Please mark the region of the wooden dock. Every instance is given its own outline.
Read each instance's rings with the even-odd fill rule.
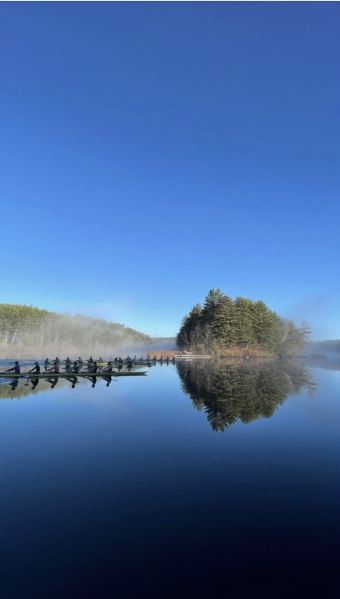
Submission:
[[[183,359],[211,359],[213,356],[209,354],[193,354],[189,352],[184,353],[186,354],[177,354],[173,357],[176,359],[182,360]]]

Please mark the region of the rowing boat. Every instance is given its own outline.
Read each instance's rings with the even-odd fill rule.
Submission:
[[[119,371],[113,371],[110,373],[106,372],[106,373],[101,372],[93,373],[89,372],[73,373],[44,373],[36,374],[32,373],[30,374],[26,373],[16,374],[4,373],[0,373],[0,378],[40,378],[62,378],[87,377],[91,378],[95,377],[126,376],[137,376],[144,375],[148,374],[144,371],[125,372]]]
[[[132,363],[135,366],[139,365],[144,366],[152,366],[156,363],[152,361],[125,361],[120,363],[116,362],[112,362],[112,366],[115,367],[121,366],[125,366]],[[25,365],[29,365],[29,363],[34,364],[38,362],[41,366],[52,367],[54,363],[54,361],[47,363],[38,360],[34,361],[25,361]],[[89,366],[93,365],[93,362],[84,361],[79,365]],[[109,362],[97,362],[97,365],[101,367],[103,366],[107,366]],[[66,364],[65,360],[59,362],[60,365],[65,366]],[[71,363],[66,363],[72,366],[75,361],[71,361]]]

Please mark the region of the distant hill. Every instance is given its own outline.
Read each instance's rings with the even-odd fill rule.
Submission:
[[[25,305],[0,304],[0,350],[4,353],[12,351],[26,352],[37,355],[41,351],[49,351],[56,353],[79,351],[91,352],[95,354],[131,347],[144,351],[148,349],[171,349],[175,344],[175,340],[166,338],[155,338],[118,323],[110,322],[100,319],[78,314],[73,316],[67,313],[63,314]]]

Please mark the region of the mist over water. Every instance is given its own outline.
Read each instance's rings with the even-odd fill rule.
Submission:
[[[0,347],[0,359],[41,360],[48,357],[51,360],[57,356],[61,359],[65,359],[68,355],[71,359],[76,359],[80,356],[85,359],[91,356],[94,358],[101,356],[105,359],[112,357],[120,356],[124,357],[128,354],[131,356],[135,355],[139,358],[141,355],[145,356],[153,352],[166,351],[176,351],[177,347],[175,341],[170,339],[152,341],[151,343],[137,342],[132,339],[115,345],[105,346],[107,345],[97,345],[93,347],[86,348],[75,344],[65,348],[46,346],[48,347],[39,347],[27,349],[21,348],[10,349]]]
[[[80,355],[109,357],[126,353],[144,353],[148,351],[156,351],[160,349],[175,349],[175,338],[153,338],[148,335],[125,326],[121,324],[78,314],[56,313],[25,305],[0,304],[0,358],[16,356],[20,358],[31,356],[39,359],[53,355],[64,358],[68,356],[76,359]]]

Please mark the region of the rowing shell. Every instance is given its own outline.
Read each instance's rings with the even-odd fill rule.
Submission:
[[[150,366],[154,365],[156,363],[153,361],[142,361],[144,362],[135,361],[129,362],[125,361],[121,363],[114,362],[112,363],[113,367],[122,366],[132,363],[133,365]],[[50,367],[48,366],[53,366],[54,362],[55,361],[52,361],[48,363],[42,362],[37,360],[40,365],[43,366]],[[85,361],[79,364],[82,365],[88,366],[93,365],[93,362],[89,362]],[[109,362],[97,362],[97,365],[101,367],[102,366],[107,366]],[[66,363],[65,361],[61,361],[58,363],[64,366]],[[36,362],[32,360],[28,362],[30,362],[33,364]],[[70,365],[78,361],[71,361]],[[26,364],[27,366],[27,361]]]
[[[108,377],[112,376],[116,377],[121,376],[139,376],[148,374],[144,371],[126,372],[118,371],[113,371],[110,373],[99,373],[101,372],[93,373],[89,372],[85,373],[47,373],[33,374],[35,373],[27,374],[18,374],[0,373],[0,378],[53,378],[60,377],[64,378],[83,377]]]

